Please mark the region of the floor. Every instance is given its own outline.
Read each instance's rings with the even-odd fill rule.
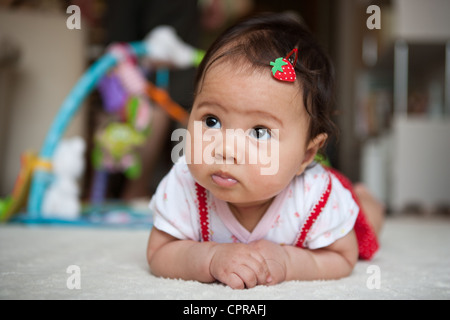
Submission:
[[[79,227],[0,225],[0,299],[185,299],[189,300],[206,299],[220,300],[225,299],[419,299],[450,299],[450,217],[393,216],[388,218],[380,239],[382,249],[371,262],[358,262],[352,274],[344,279],[329,281],[290,281],[271,287],[260,286],[249,290],[233,290],[220,284],[204,284],[192,281],[162,279],[150,275],[145,258],[148,230],[138,229],[116,229]]]

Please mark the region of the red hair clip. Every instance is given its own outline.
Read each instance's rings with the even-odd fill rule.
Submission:
[[[269,62],[272,67],[272,75],[277,79],[281,81],[294,82],[296,79],[295,67],[298,57],[298,51],[295,47],[285,58],[281,57],[277,58],[273,63],[273,61]],[[293,58],[291,57],[295,52],[295,56]]]

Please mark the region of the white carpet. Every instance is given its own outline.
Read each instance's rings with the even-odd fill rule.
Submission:
[[[382,249],[371,262],[359,262],[350,277],[336,281],[287,282],[271,287],[258,287],[247,290],[233,290],[220,284],[204,284],[192,281],[173,280],[156,278],[149,273],[145,258],[145,252],[148,232],[144,230],[131,230],[53,227],[26,227],[19,225],[4,225],[0,227],[0,299],[211,299],[215,300],[230,299],[376,299],[450,299],[450,218],[425,218],[397,217],[388,219],[381,237]],[[65,272],[71,264],[79,267],[80,289],[68,289],[66,281],[78,275]],[[68,284],[77,284],[70,280]]]

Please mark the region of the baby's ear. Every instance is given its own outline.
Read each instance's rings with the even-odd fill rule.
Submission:
[[[296,175],[298,175],[302,174],[307,167],[314,159],[316,155],[319,150],[325,143],[328,137],[329,136],[325,133],[321,133],[315,137],[309,142],[307,147],[305,151],[304,157],[301,164],[300,168]]]

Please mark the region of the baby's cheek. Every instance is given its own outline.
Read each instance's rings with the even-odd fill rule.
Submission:
[[[249,184],[253,186],[254,193],[258,193],[259,197],[267,199],[271,198],[275,196],[283,190],[290,181],[290,179],[286,181],[283,178],[280,182],[280,177],[277,175],[262,175],[259,170],[259,168],[253,168],[245,171],[248,178]]]
[[[193,176],[194,180],[202,182],[200,181],[204,180],[202,178],[201,171],[202,173],[202,165],[200,164],[196,164],[190,163],[192,164],[188,164],[188,167],[191,175]]]

